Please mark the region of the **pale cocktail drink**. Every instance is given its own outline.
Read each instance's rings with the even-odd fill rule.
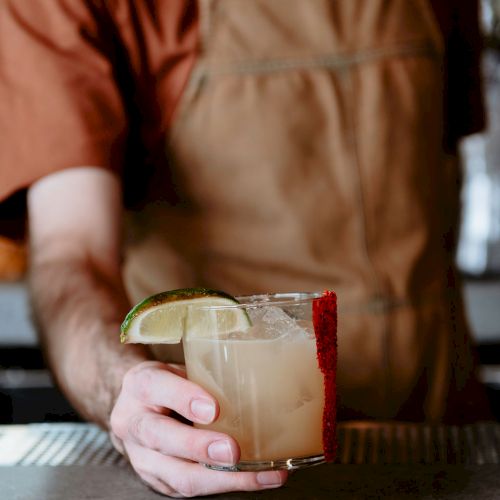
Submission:
[[[266,468],[294,468],[323,462],[322,429],[322,416],[324,404],[324,387],[323,376],[318,366],[315,337],[311,317],[311,303],[316,294],[282,294],[273,296],[241,297],[242,304],[237,306],[217,306],[196,311],[196,324],[207,328],[190,331],[188,322],[187,334],[183,341],[188,378],[203,387],[219,401],[220,417],[210,426],[202,426],[228,434],[236,439],[241,449],[241,460],[236,468],[240,470]],[[200,321],[200,314],[206,314],[208,319]]]

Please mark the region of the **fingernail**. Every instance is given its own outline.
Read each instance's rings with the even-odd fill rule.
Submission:
[[[257,481],[260,485],[268,487],[274,487],[281,486],[282,482],[281,476],[279,472],[271,471],[267,471],[263,472],[259,472],[257,475]]]
[[[191,402],[190,407],[191,411],[194,415],[199,421],[204,423],[208,423],[212,422],[215,416],[215,406],[212,401],[201,399],[196,399]]]
[[[211,459],[222,464],[233,464],[234,462],[233,454],[230,446],[228,442],[223,440],[218,440],[220,441],[215,441],[210,444],[207,449],[208,455]]]

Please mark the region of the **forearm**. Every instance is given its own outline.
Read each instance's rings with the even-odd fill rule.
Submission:
[[[139,345],[121,345],[119,341],[119,326],[129,306],[121,281],[102,272],[91,259],[81,256],[63,259],[47,259],[37,261],[36,252],[31,264],[30,287],[34,313],[45,355],[58,384],[75,408],[86,418],[108,428],[110,412],[120,389],[124,373],[132,366],[148,358],[146,350]]]

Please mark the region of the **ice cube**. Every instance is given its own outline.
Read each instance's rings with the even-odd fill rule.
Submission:
[[[280,308],[275,306],[267,306],[248,310],[249,315],[253,325],[247,333],[255,338],[274,339],[288,337],[292,340],[294,338],[310,338],[311,334],[314,335],[311,322],[300,320],[296,320],[292,318],[284,311]]]
[[[312,321],[306,320],[296,320],[297,328],[298,326],[301,330],[301,334],[309,339],[314,339],[315,337],[314,327]]]

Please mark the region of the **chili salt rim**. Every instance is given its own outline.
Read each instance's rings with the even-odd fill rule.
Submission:
[[[318,298],[313,301],[313,322],[316,340],[318,364],[324,378],[324,385],[325,403],[323,411],[322,428],[322,436],[325,461],[330,462],[334,461],[336,457],[337,447],[336,431],[337,403],[336,373],[337,361],[337,297],[334,291],[325,291],[322,297]]]

